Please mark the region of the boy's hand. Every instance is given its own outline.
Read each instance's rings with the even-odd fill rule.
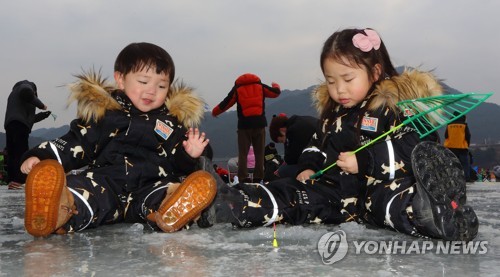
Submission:
[[[40,159],[36,157],[31,157],[27,159],[22,163],[20,170],[21,168],[21,172],[25,174],[29,174],[32,169],[36,164],[40,162]]]
[[[358,165],[356,157],[352,152],[341,152],[339,156],[337,162],[337,166],[339,166],[342,171],[352,174],[356,174],[359,172],[358,167]]]
[[[188,155],[193,158],[197,158],[200,157],[203,152],[205,147],[209,144],[209,140],[205,138],[205,134],[204,132],[200,132],[198,128],[190,128],[188,131],[187,136],[188,134],[188,139],[184,141],[183,142],[183,146]]]

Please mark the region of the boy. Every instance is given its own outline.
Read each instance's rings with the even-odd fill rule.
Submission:
[[[193,127],[200,123],[204,105],[201,99],[191,94],[191,89],[182,85],[173,89],[171,85],[175,75],[174,63],[169,54],[162,48],[150,43],[132,43],[123,49],[117,57],[114,65],[116,88],[109,85],[95,72],[77,76],[80,80],[71,86],[71,100],[78,100],[77,118],[71,122],[70,131],[62,137],[41,144],[25,154],[21,170],[27,175],[25,225],[28,232],[34,236],[46,236],[53,233],[66,233],[118,222],[146,222],[167,232],[176,231],[199,215],[215,196],[216,188],[215,180],[209,173],[202,171],[195,172],[199,157],[208,143],[204,133]],[[79,175],[66,175],[66,171],[85,168]],[[190,175],[180,184],[180,177]]]

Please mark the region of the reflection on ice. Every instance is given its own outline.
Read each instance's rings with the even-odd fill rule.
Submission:
[[[141,224],[122,224],[107,226],[70,235],[52,236],[42,239],[35,239],[24,232],[23,225],[23,194],[18,191],[9,191],[4,187],[0,187],[0,276],[143,276],[171,275],[192,276],[217,276],[240,275],[267,276],[271,275],[322,276],[328,275],[379,276],[403,275],[408,276],[459,276],[496,275],[500,264],[500,184],[478,183],[468,186],[468,201],[475,209],[480,221],[479,235],[476,241],[487,241],[488,253],[483,255],[453,255],[437,254],[431,251],[424,254],[356,254],[353,241],[416,241],[412,237],[386,230],[375,229],[368,226],[351,223],[334,226],[317,225],[305,226],[291,226],[277,225],[278,249],[272,246],[273,228],[261,228],[246,230],[233,230],[229,224],[221,224],[208,229],[200,229],[193,225],[190,229],[170,234],[155,232]],[[323,264],[317,246],[319,240],[325,233],[339,230],[345,231],[349,245],[347,255],[342,260],[330,265]]]

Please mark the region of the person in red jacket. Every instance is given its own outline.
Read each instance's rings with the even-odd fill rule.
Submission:
[[[273,82],[271,86],[262,83],[259,77],[250,73],[246,73],[237,78],[233,87],[225,98],[212,111],[212,115],[216,117],[230,108],[237,103],[238,127],[238,165],[238,178],[244,182],[260,182],[264,176],[264,152],[267,121],[265,115],[265,98],[275,98],[279,96],[281,92],[280,86]],[[248,169],[245,165],[247,164],[247,155],[251,144],[253,145],[255,156],[255,167],[252,181],[248,179]]]

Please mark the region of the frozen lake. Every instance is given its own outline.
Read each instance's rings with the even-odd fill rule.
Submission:
[[[390,231],[372,228],[354,223],[331,226],[327,225],[293,226],[277,225],[277,239],[280,247],[272,247],[273,228],[265,228],[233,230],[230,224],[220,224],[208,229],[200,229],[194,225],[191,229],[171,234],[154,232],[140,224],[121,224],[103,227],[69,235],[54,235],[47,238],[35,239],[26,233],[23,226],[24,196],[23,191],[10,191],[4,186],[0,186],[0,276],[214,276],[385,276],[499,276],[500,267],[500,183],[476,183],[468,185],[468,202],[475,210],[480,220],[479,235],[470,246],[477,249],[465,251],[460,247],[439,248],[438,242],[418,239]],[[344,258],[332,264],[324,264],[317,244],[325,233],[345,231],[348,248],[338,248],[339,254],[341,250],[348,251]],[[407,246],[388,253],[377,251],[377,246],[390,242]]]

